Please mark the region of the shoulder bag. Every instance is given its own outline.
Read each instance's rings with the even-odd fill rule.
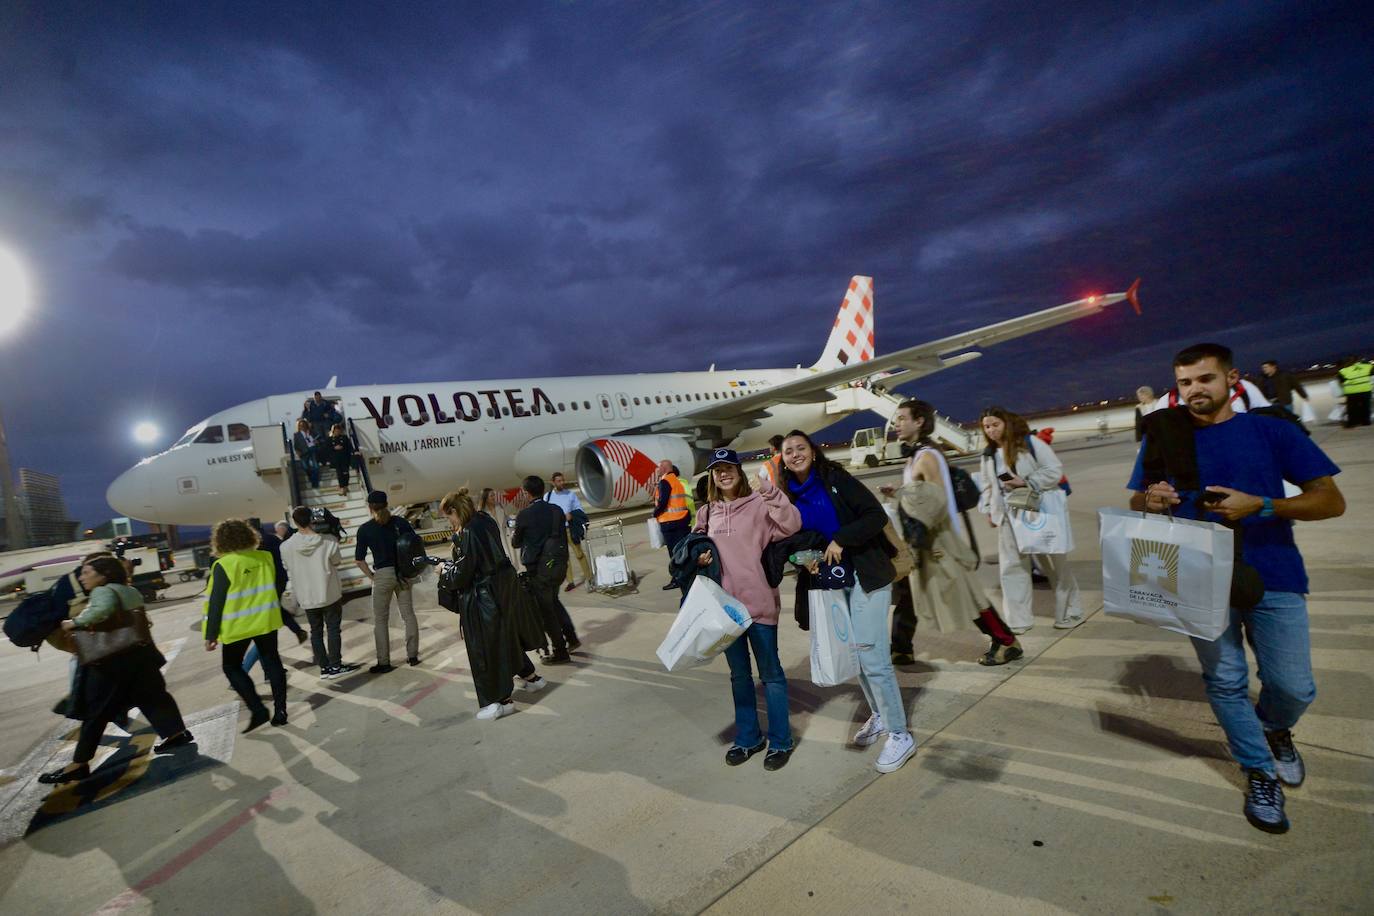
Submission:
[[[71,632],[79,664],[83,666],[101,662],[141,646],[153,645],[150,623],[143,607],[125,608],[121,597],[121,607],[100,623],[87,627],[80,627]]]

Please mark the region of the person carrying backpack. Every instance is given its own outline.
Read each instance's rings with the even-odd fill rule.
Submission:
[[[528,574],[530,583],[552,650],[544,664],[566,664],[571,662],[570,651],[581,646],[570,616],[558,596],[558,588],[568,571],[569,552],[565,513],[558,505],[544,500],[545,486],[543,479],[532,474],[523,481],[523,489],[531,498],[531,504],[518,514],[511,540],[512,546],[521,549],[521,561]]]
[[[892,418],[893,428],[905,445],[915,449],[904,468],[902,488],[880,487],[885,496],[899,495],[906,516],[919,507],[920,518],[910,517],[926,529],[928,537],[913,545],[921,561],[913,578],[920,592],[913,595],[914,612],[934,623],[942,632],[971,624],[990,638],[991,646],[978,660],[984,666],[1002,665],[1022,657],[1024,649],[984,593],[976,575],[978,553],[958,506],[968,503],[969,483],[967,472],[952,468],[929,436],[935,425],[935,410],[929,403],[911,398],[898,406]],[[898,600],[898,613],[894,614],[892,643],[894,653],[910,645],[916,622],[901,620],[902,602]]]
[[[1001,407],[988,407],[979,418],[986,444],[982,460],[983,487],[978,508],[999,531],[999,573],[1005,617],[1013,633],[1023,634],[1034,625],[1032,562],[1045,574],[1055,592],[1055,629],[1073,629],[1084,621],[1078,583],[1066,559],[1072,543],[1067,510],[1067,497],[1061,487],[1063,468],[1050,445],[1030,433],[1025,419]],[[1010,516],[1018,501],[1036,504],[1041,512],[1060,512],[1068,537],[1064,553],[1048,554],[1019,548]]]
[[[403,551],[402,547],[418,542],[419,538],[406,520],[390,513],[386,492],[375,490],[368,494],[367,505],[372,518],[360,526],[357,533],[355,551],[355,564],[372,582],[372,606],[377,663],[369,669],[370,673],[383,674],[391,671],[389,622],[391,601],[393,594],[405,628],[405,642],[408,665],[419,665],[419,628],[413,605],[413,592],[408,580],[415,574],[414,568],[403,568],[412,558],[409,550]],[[372,555],[372,567],[366,560],[369,550]]]

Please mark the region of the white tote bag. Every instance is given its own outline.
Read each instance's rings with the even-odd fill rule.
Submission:
[[[614,587],[627,584],[629,580],[628,566],[626,557],[622,555],[601,555],[596,557],[595,566],[595,583],[597,587],[602,588]]]
[[[1230,621],[1230,592],[1233,564],[1233,531],[1218,524],[1180,519],[1113,508],[1099,509],[1105,613],[1211,641],[1226,631]]]
[[[669,671],[707,664],[732,643],[750,626],[751,618],[743,603],[727,593],[713,580],[699,574],[695,578],[674,622],[667,635],[657,650],[658,657]]]
[[[811,681],[818,686],[836,686],[857,678],[860,670],[852,635],[851,620],[846,595],[843,589],[813,589],[808,592],[811,639]]]
[[[1067,496],[1059,487],[1041,494],[1038,511],[1007,509],[1007,516],[1018,550],[1022,555],[1041,554],[1067,554],[1073,550],[1072,531],[1068,516]]]
[[[646,523],[649,547],[655,550],[660,549],[666,546],[660,523],[654,518],[649,518]]]

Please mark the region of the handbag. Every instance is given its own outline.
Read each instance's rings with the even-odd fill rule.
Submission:
[[[150,624],[144,608],[126,609],[122,607],[99,624],[71,631],[78,661],[82,666],[103,661],[141,646],[148,646],[153,644]]]
[[[1009,491],[1004,491],[1004,503],[1008,509],[1034,512],[1038,512],[1040,507],[1040,494],[1029,487],[1022,487]]]

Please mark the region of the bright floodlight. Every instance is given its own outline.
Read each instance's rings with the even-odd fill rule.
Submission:
[[[136,425],[133,430],[134,439],[139,443],[145,445],[154,443],[160,437],[160,432],[157,426],[150,422],[141,422]]]
[[[18,259],[6,249],[0,248],[0,336],[14,329],[20,322],[29,309],[30,288],[23,267]]]

